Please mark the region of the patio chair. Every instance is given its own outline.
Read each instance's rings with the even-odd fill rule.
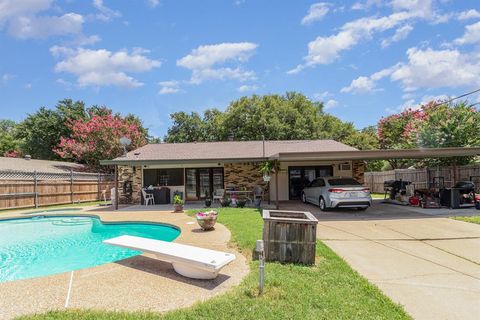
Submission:
[[[225,193],[225,189],[216,189],[213,194],[213,202],[217,201],[216,200],[220,202],[220,200],[224,198]]]
[[[256,185],[253,190],[253,201],[254,201],[259,198],[263,201],[264,197],[264,191],[262,187],[258,185]]]
[[[142,189],[142,193],[144,200],[145,206],[149,205],[150,201],[153,206],[155,203],[153,194],[150,194],[146,193],[145,189]]]

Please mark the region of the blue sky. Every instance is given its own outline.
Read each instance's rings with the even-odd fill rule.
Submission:
[[[163,136],[169,125],[169,113],[176,111],[199,111],[213,107],[224,109],[229,102],[244,95],[278,93],[295,90],[326,104],[327,111],[347,121],[352,121],[359,128],[376,123],[380,117],[431,99],[457,95],[480,87],[480,3],[476,0],[373,0],[322,2],[304,1],[226,0],[222,1],[144,0],[64,0],[0,0],[0,117],[20,120],[41,106],[53,107],[58,100],[68,98],[83,100],[88,105],[106,105],[119,112],[138,114],[154,136]],[[471,102],[478,102],[479,97],[473,95]]]

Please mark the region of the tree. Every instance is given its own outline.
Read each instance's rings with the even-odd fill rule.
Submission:
[[[122,155],[123,151],[123,147],[120,143],[120,138],[125,137],[132,141],[128,149],[132,150],[147,144],[146,132],[138,121],[129,116],[123,118],[118,114],[110,114],[103,114],[99,115],[92,113],[89,118],[76,120],[71,118],[67,123],[72,133],[70,136],[60,138],[58,145],[54,150],[59,157],[76,161],[94,167],[99,167],[99,161],[103,159],[111,159]]]
[[[427,109],[428,115],[418,127],[417,139],[419,147],[428,148],[461,147],[480,146],[480,113],[465,102],[452,105],[443,104]],[[432,166],[453,165],[461,165],[470,163],[475,157],[456,157],[452,158],[428,159],[422,162],[426,165]]]
[[[20,154],[20,149],[21,141],[15,138],[15,132],[17,125],[15,121],[3,119],[0,119],[0,155],[7,156],[12,156],[14,157]]]
[[[28,115],[26,119],[19,124],[14,137],[23,141],[22,146],[22,150],[25,154],[29,154],[33,157],[39,159],[58,159],[58,157],[53,151],[59,141],[61,136],[68,137],[71,133],[71,129],[67,122],[71,120],[81,120],[88,116],[83,102],[79,101],[74,102],[70,99],[66,99],[58,102],[54,111],[41,106],[37,112]]]
[[[433,101],[414,110],[410,109],[405,111],[380,120],[378,127],[378,134],[380,141],[380,148],[385,149],[426,148],[453,147],[461,147],[476,146],[480,145],[480,139],[478,135],[480,128],[480,117],[479,113],[476,109],[469,106],[467,102],[463,102],[456,104],[447,104]],[[421,161],[407,160],[388,160],[393,168],[403,167],[415,164],[419,166],[429,165],[466,164],[472,161],[473,157],[459,157],[461,158],[439,159],[426,159]]]
[[[197,112],[193,112],[189,114],[183,111],[181,112],[176,112],[170,115],[173,123],[171,127],[168,130],[167,136],[165,137],[165,141],[169,143],[180,143],[184,142],[205,141],[204,130],[205,123]]]
[[[377,136],[377,128],[374,126],[370,126],[360,130],[356,131],[347,137],[343,142],[348,145],[353,146],[360,150],[372,150],[379,149],[379,140]],[[367,160],[366,171],[381,171],[385,166],[386,162],[382,160]]]

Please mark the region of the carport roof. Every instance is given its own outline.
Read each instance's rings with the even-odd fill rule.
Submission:
[[[434,158],[448,157],[469,156],[475,156],[480,155],[480,147],[452,147],[448,148],[429,148],[409,149],[395,150],[391,149],[381,150],[364,150],[342,151],[303,152],[281,152],[270,157],[269,160],[290,161],[313,161],[326,160],[331,161],[335,160],[339,161],[360,160],[377,160],[400,159],[411,159]]]

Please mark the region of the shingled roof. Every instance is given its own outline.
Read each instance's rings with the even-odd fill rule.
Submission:
[[[4,157],[0,157],[0,171],[17,171],[32,172],[34,171],[46,173],[67,173],[71,170],[74,172],[84,172],[88,169],[83,165],[69,162],[55,161],[43,160],[18,158]]]
[[[180,162],[178,161],[223,160],[251,160],[268,158],[279,153],[312,152],[337,151],[355,151],[357,149],[332,140],[287,140],[285,141],[234,141],[212,142],[182,143],[173,143],[149,144],[130,152],[124,157],[117,158],[112,161],[104,161],[101,163],[106,164],[126,162],[142,162],[159,161],[164,162],[171,161]]]

